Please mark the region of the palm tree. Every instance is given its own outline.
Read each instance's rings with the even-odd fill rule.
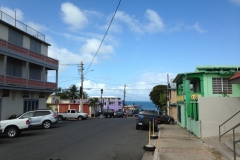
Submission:
[[[89,101],[89,107],[92,106],[94,107],[94,117],[96,117],[96,111],[97,113],[96,108],[98,102],[99,104],[99,102],[98,98],[90,98]]]
[[[72,84],[74,85],[71,85],[69,88],[70,96],[73,100],[74,99],[78,98],[77,92],[79,92],[79,91],[76,85]]]

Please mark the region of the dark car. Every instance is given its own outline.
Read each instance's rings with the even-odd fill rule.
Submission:
[[[158,117],[158,123],[160,124],[163,123],[161,124],[165,123],[172,124],[174,123],[174,118],[173,117],[168,115],[164,112],[160,113],[160,115]]]
[[[156,130],[157,132],[158,128],[158,112],[156,111],[151,111],[147,110],[149,111],[140,111],[137,116],[136,119],[136,128],[137,130],[144,127],[149,127],[150,124],[152,129],[154,126],[154,130]]]
[[[113,118],[114,116],[114,111],[115,113],[114,109],[103,109],[103,116],[106,118]]]
[[[114,113],[114,117],[117,118],[121,118],[126,117],[125,112],[121,111],[115,111]]]

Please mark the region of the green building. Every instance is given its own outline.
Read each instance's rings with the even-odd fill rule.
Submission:
[[[188,73],[179,73],[175,78],[173,82],[176,83],[177,99],[177,123],[191,132],[199,138],[204,137],[214,136],[218,136],[219,132],[219,125],[237,112],[240,108],[239,106],[240,102],[240,85],[234,84],[229,83],[229,79],[236,73],[238,72],[238,66],[198,66],[194,72]],[[240,117],[237,117],[223,127],[223,132],[229,128],[234,125],[236,125],[240,118]]]

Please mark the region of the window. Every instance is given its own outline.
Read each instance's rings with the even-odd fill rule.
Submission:
[[[30,50],[37,53],[41,54],[41,43],[33,39],[30,39]]]
[[[9,27],[9,31],[8,38],[9,42],[10,42],[21,47],[23,46],[23,34],[20,33],[10,28]]]
[[[14,58],[8,57],[7,60],[7,72],[6,74],[11,76],[22,77],[22,61],[19,60]]]
[[[33,64],[30,63],[29,66],[29,78],[32,79],[37,80],[41,80],[41,73],[42,71],[40,66]]]
[[[3,89],[2,97],[9,97],[9,90],[7,89]]]
[[[213,94],[232,94],[232,84],[230,84],[228,80],[230,78],[212,78],[212,82]]]
[[[30,111],[39,109],[38,108],[38,100],[26,99],[24,99],[24,110],[23,108],[24,113]]]

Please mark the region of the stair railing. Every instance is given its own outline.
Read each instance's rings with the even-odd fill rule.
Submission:
[[[236,160],[236,151],[235,146],[237,142],[240,142],[240,138],[239,140],[235,140],[235,129],[240,126],[240,123],[239,123],[231,129],[233,129],[233,148],[234,156],[234,160]]]
[[[222,125],[223,125],[235,116],[239,113],[240,113],[240,111],[239,111],[232,116],[219,126],[219,140],[221,143],[221,137],[233,129],[235,126],[230,129],[222,134],[221,135],[220,129]]]

